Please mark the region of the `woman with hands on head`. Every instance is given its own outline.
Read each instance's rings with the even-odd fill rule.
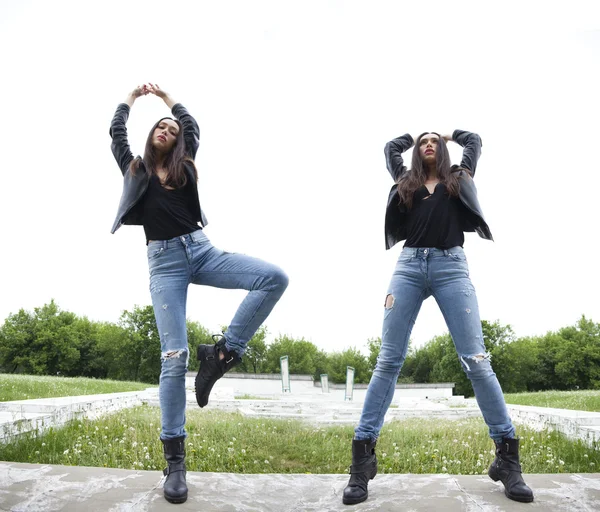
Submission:
[[[186,307],[187,291],[189,283],[231,289],[246,289],[248,293],[240,305],[225,333],[213,336],[215,345],[199,345],[197,355],[201,366],[196,379],[196,398],[200,407],[206,406],[213,384],[226,372],[241,362],[247,343],[267,317],[286,289],[288,282],[286,274],[276,266],[248,256],[226,252],[214,247],[203,231],[207,221],[200,204],[197,186],[197,171],[194,160],[199,144],[199,127],[185,108],[157,85],[149,83],[135,88],[117,108],[111,124],[112,151],[124,177],[123,191],[117,215],[112,230],[112,234],[123,224],[142,225],[146,234],[151,296],[161,344],[161,369],[159,389],[162,428],[160,436],[166,461],[164,495],[170,503],[183,503],[187,498],[185,455],[185,416],[186,398],[185,379],[189,356],[186,326]],[[153,126],[147,138],[143,157],[133,157],[128,142],[126,126],[131,107],[138,98],[152,94],[162,99],[175,118],[164,117]]]
[[[405,239],[404,247],[399,257],[385,298],[381,350],[367,392],[362,413],[352,444],[351,478],[343,494],[343,504],[355,504],[366,500],[368,495],[367,483],[377,474],[376,444],[387,411],[393,398],[397,379],[406,356],[411,331],[423,301],[432,295],[439,305],[456,348],[461,365],[472,384],[477,401],[496,448],[496,457],[487,473],[495,481],[502,481],[508,499],[524,502],[533,502],[533,493],[523,480],[519,460],[519,443],[505,404],[503,394],[486,352],[475,290],[469,277],[469,269],[463,248],[465,231],[476,231],[482,238],[492,240],[490,229],[484,219],[473,180],[482,144],[478,134],[455,130],[451,136],[441,136],[436,133],[424,133],[417,137],[410,171],[404,166],[402,154],[413,146],[414,138],[407,134],[390,141],[385,148],[386,163],[394,183],[389,195],[385,219],[386,250]],[[464,148],[460,166],[452,166],[446,144],[452,140]]]

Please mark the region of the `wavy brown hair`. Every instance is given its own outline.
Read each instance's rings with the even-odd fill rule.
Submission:
[[[413,203],[413,197],[416,190],[425,184],[428,174],[419,149],[421,140],[423,136],[430,133],[438,135],[439,139],[436,154],[436,168],[440,183],[443,183],[451,196],[458,196],[460,187],[458,174],[454,173],[460,168],[451,165],[449,153],[445,140],[436,132],[423,132],[417,139],[413,151],[410,171],[404,173],[400,179],[397,188],[401,201],[406,207],[410,209]]]
[[[162,185],[167,187],[180,188],[186,185],[187,181],[187,176],[185,170],[186,162],[191,166],[196,181],[198,177],[194,161],[185,152],[185,146],[183,126],[178,120],[174,120],[179,127],[179,131],[174,144],[170,151],[166,156],[163,163],[163,167],[166,171],[166,177]],[[152,174],[156,174],[157,153],[152,141],[153,135],[160,122],[166,119],[173,119],[169,117],[165,117],[158,120],[152,128],[147,138],[143,158],[137,157],[130,163],[130,169],[133,174],[138,170],[141,162],[143,162],[148,171]]]

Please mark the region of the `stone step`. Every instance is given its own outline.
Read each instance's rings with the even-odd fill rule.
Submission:
[[[0,439],[7,439],[12,436],[36,430],[42,431],[50,427],[58,427],[71,420],[83,417],[93,419],[105,414],[115,412],[124,408],[130,408],[147,402],[149,396],[153,396],[152,392],[148,393],[144,390],[131,392],[36,399],[5,402],[0,402]]]
[[[161,471],[151,471],[11,463],[0,463],[1,509],[15,511],[82,511],[93,512],[116,511],[125,512],[192,511],[228,512],[235,511],[260,512],[362,512],[387,511],[504,512],[537,511],[567,512],[600,510],[600,474],[528,474],[524,477],[535,493],[534,503],[523,504],[509,500],[505,495],[502,484],[492,482],[486,475],[410,474],[380,474],[370,483],[368,500],[351,508],[342,504],[342,492],[348,481],[348,474],[237,474],[187,471],[187,483],[189,488],[188,501],[175,507],[164,500],[162,486],[163,476]]]

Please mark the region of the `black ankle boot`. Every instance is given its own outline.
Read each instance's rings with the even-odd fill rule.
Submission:
[[[233,351],[229,352],[225,346],[225,338],[221,335],[213,335],[213,340],[220,336],[222,338],[213,345],[199,345],[197,349],[197,358],[200,362],[200,368],[195,380],[195,388],[197,403],[201,408],[207,405],[210,393],[216,381],[222,377],[225,373],[235,366],[241,363],[241,358]],[[219,358],[221,353],[224,355],[223,359]]]
[[[171,503],[182,503],[187,500],[188,490],[186,483],[185,448],[185,436],[167,440],[162,440],[164,451],[164,455],[168,465],[163,472],[166,477],[164,484],[164,498]]]
[[[509,499],[521,502],[532,502],[534,498],[532,490],[526,485],[521,475],[522,471],[519,461],[519,439],[508,439],[504,438],[501,442],[496,442],[496,457],[489,469],[488,474],[492,480],[496,481],[500,480],[504,484],[505,490],[505,494]]]
[[[368,482],[376,476],[377,472],[377,460],[375,452],[376,441],[368,440],[352,440],[352,464],[349,471],[351,475],[349,482],[343,493],[343,504],[356,504],[365,501],[368,496]]]

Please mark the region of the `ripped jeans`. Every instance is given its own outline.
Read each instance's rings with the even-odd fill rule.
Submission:
[[[161,343],[161,371],[159,389],[162,427],[161,440],[173,439],[184,435],[186,398],[185,378],[188,366],[189,352],[187,337],[186,314],[187,291],[189,283],[229,289],[244,289],[249,291],[237,310],[225,334],[227,349],[242,355],[248,342],[267,317],[286,289],[289,278],[279,267],[245,255],[225,252],[214,247],[201,229],[192,233],[162,241],[150,241],[147,248],[150,279],[150,289],[156,321]]]
[[[501,388],[486,353],[475,291],[470,279],[466,257],[461,246],[445,250],[430,248],[404,248],[398,260],[389,288],[385,303],[381,350],[367,392],[359,424],[355,431],[355,439],[377,439],[383,424],[385,415],[392,401],[399,372],[406,357],[410,334],[423,301],[432,294],[441,310],[455,345],[463,369],[470,380],[479,406],[489,430],[490,437],[495,441],[515,437],[515,430],[508,413]]]

